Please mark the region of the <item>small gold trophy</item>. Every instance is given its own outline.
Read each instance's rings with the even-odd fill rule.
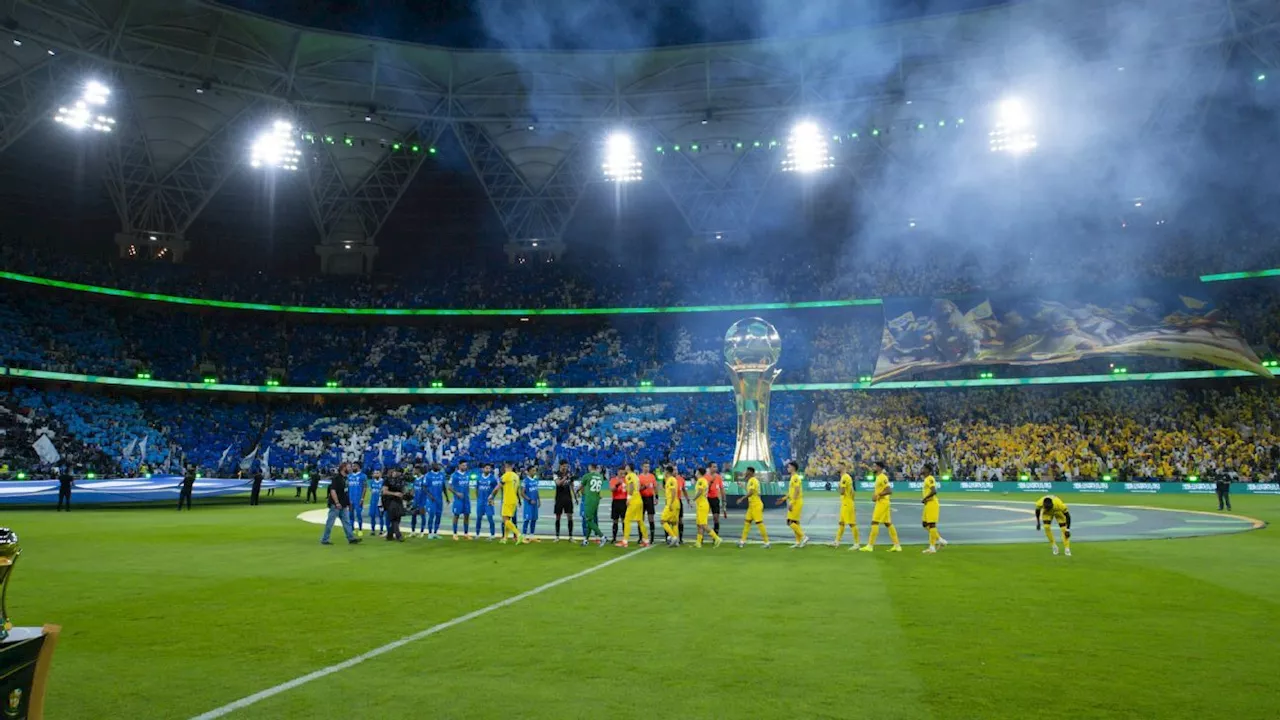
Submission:
[[[9,619],[5,602],[10,578],[15,564],[21,552],[17,534],[8,528],[0,528],[0,641],[5,640],[13,626]]]

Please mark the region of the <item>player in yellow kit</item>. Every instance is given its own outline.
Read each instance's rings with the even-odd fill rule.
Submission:
[[[852,529],[853,543],[851,550],[858,550],[860,543],[859,531],[857,525],[854,498],[855,485],[851,475],[846,472],[841,474],[838,485],[840,500],[840,506],[837,532],[833,547],[839,547],[846,528]]]
[[[641,547],[649,547],[647,531],[643,519],[644,506],[640,493],[638,476],[634,471],[634,466],[628,462],[625,466],[625,486],[628,493],[626,511],[624,517],[623,539],[616,545],[620,547],[627,547],[630,530],[633,523],[637,526]]]
[[[804,498],[803,493],[804,476],[798,472],[798,464],[794,461],[788,461],[785,467],[790,477],[787,494],[779,500],[778,504],[787,503],[787,523],[795,535],[796,541],[791,547],[795,548],[801,548],[808,544],[809,539],[802,529],[801,524]]]
[[[859,549],[863,552],[872,552],[881,525],[885,526],[893,543],[890,552],[902,552],[896,529],[892,524],[890,499],[892,494],[892,486],[885,472],[885,464],[881,461],[875,461],[876,476],[872,499],[874,504],[872,523],[867,544]]]
[[[940,510],[938,496],[938,485],[933,475],[934,469],[932,464],[926,464],[924,470],[926,475],[922,487],[922,502],[923,506],[922,523],[928,534],[929,540],[929,545],[923,552],[929,554],[935,553],[938,546],[944,547],[948,544],[946,540],[940,536],[937,526],[939,519]]]
[[[698,467],[696,473],[694,500],[697,531],[696,547],[701,548],[703,540],[705,534],[709,534],[714,541],[714,547],[719,547],[722,541],[719,535],[708,526],[711,507],[707,496],[709,487],[705,468]]]
[[[503,525],[503,533],[500,543],[506,545],[509,531],[515,543],[520,543],[524,540],[513,521],[518,505],[520,489],[520,477],[514,472],[512,462],[503,462],[503,474],[501,478],[500,488],[495,488],[495,493],[500,489],[502,496],[502,508],[501,513]],[[488,500],[492,502],[492,495]]]
[[[663,481],[664,505],[661,515],[661,523],[666,535],[666,544],[673,547],[679,544],[679,531],[678,527],[680,507],[680,498],[679,481],[676,473],[666,473]]]
[[[1037,531],[1041,529],[1042,521],[1044,532],[1052,547],[1052,554],[1057,555],[1059,550],[1052,531],[1052,522],[1056,520],[1061,531],[1066,556],[1071,556],[1070,542],[1071,534],[1071,517],[1067,504],[1055,496],[1044,496],[1036,505],[1035,515]]]
[[[744,517],[744,526],[738,548],[745,547],[753,522],[758,528],[762,538],[762,547],[766,548],[771,547],[767,531],[763,522],[763,502],[761,498],[760,484],[754,467],[748,467],[744,474],[746,485],[746,496],[747,510]]]

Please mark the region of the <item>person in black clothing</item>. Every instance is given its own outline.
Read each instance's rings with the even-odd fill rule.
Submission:
[[[69,512],[71,508],[71,494],[73,483],[73,477],[69,469],[64,467],[61,471],[58,478],[59,482],[59,490],[56,511],[62,511],[64,508]]]
[[[263,480],[263,476],[261,470],[256,470],[253,475],[252,480],[250,503],[251,506],[259,505],[260,501],[260,494]]]
[[[330,538],[333,525],[336,519],[340,522],[349,544],[358,544],[362,539],[355,537],[351,524],[349,509],[351,501],[348,494],[346,476],[340,471],[332,476],[326,493],[327,497],[328,513],[323,533],[320,541],[322,545],[331,545]]]
[[[317,502],[317,492],[319,481],[319,473],[308,473],[308,477],[309,483],[307,491],[306,502],[311,503]]]
[[[555,516],[555,539],[559,543],[562,515],[566,515],[568,519],[568,538],[572,544],[574,527],[573,516],[573,499],[572,480],[569,465],[562,461],[555,471],[554,482],[555,493],[553,509]]]
[[[381,499],[387,523],[386,539],[389,541],[394,539],[403,542],[404,538],[400,528],[401,519],[404,513],[404,507],[405,485],[402,473],[398,470],[393,470],[389,474],[387,479],[383,486]],[[370,502],[376,502],[375,498],[370,498]]]
[[[196,476],[195,465],[188,465],[185,471],[180,488],[180,495],[178,501],[178,510],[181,511],[184,501],[188,510],[191,510],[192,494]]]
[[[1225,510],[1229,511],[1232,510],[1230,495],[1230,490],[1231,480],[1229,476],[1223,473],[1216,476],[1215,485],[1219,511]]]

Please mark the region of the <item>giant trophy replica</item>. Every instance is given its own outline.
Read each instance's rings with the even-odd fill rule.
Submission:
[[[737,493],[745,493],[744,477],[747,467],[754,467],[761,484],[761,494],[766,496],[779,494],[777,483],[778,475],[770,448],[768,424],[771,387],[781,371],[776,365],[781,353],[780,337],[775,327],[763,319],[754,317],[738,321],[730,327],[725,336],[724,356],[734,390],[738,423],[732,471]]]
[[[8,528],[0,528],[0,641],[7,639],[12,628],[6,605],[7,592],[10,578],[17,560],[21,553],[17,534]]]
[[[39,720],[43,719],[44,691],[53,652],[60,629],[54,625],[39,627],[14,627],[10,621],[6,605],[7,593],[15,564],[21,552],[16,533],[7,528],[0,528],[0,717],[17,720]]]

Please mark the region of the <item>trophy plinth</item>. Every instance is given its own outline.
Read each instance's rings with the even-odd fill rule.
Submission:
[[[747,468],[753,466],[762,485],[762,494],[772,494],[765,485],[777,482],[777,473],[770,449],[768,426],[770,390],[781,371],[775,367],[781,355],[781,342],[776,328],[763,319],[754,317],[738,321],[731,326],[725,336],[724,355],[735,396],[738,425],[732,469],[733,480],[741,481]]]
[[[20,548],[17,534],[8,528],[0,528],[0,641],[5,640],[13,626],[9,618],[6,606],[7,592],[13,569],[20,554]]]

